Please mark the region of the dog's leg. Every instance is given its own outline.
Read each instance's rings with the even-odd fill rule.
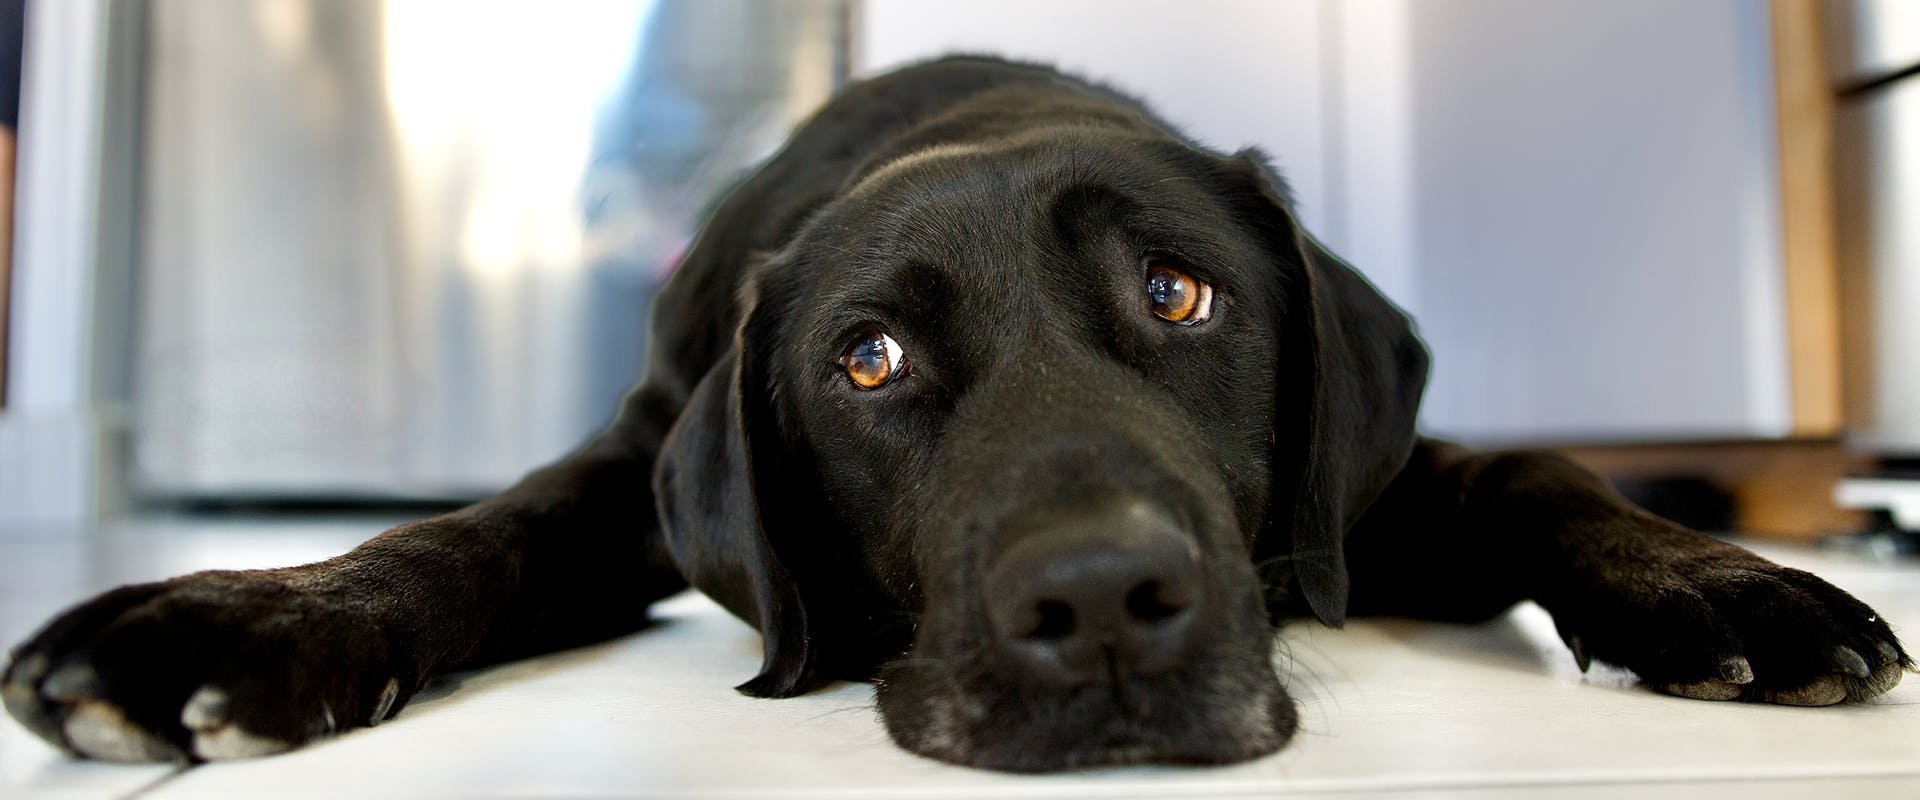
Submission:
[[[1557,629],[1584,668],[1590,658],[1626,666],[1654,688],[1691,698],[1819,705],[1868,698],[1888,691],[1913,664],[1884,619],[1847,593],[1804,571],[1782,567],[1744,550],[1656,517],[1632,505],[1597,476],[1561,457],[1543,452],[1478,453],[1440,442],[1421,441],[1406,468],[1346,539],[1352,612],[1457,620],[1486,619],[1522,599],[1533,599],[1552,613]]]
[[[276,752],[343,728],[375,724],[394,714],[425,681],[439,673],[594,641],[643,627],[649,603],[684,587],[658,533],[649,474],[658,443],[678,407],[643,390],[631,396],[619,422],[576,454],[526,478],[504,494],[458,511],[393,529],[336,558],[289,569],[207,572],[112,591],[65,613],[16,650],[3,680],[5,707],[40,736],[81,755],[120,761],[233,758]]]

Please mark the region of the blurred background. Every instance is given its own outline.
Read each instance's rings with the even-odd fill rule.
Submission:
[[[1886,550],[1919,525],[1920,361],[1920,227],[1920,4],[1904,0],[1720,0],[1541,3],[1530,0],[966,0],[568,0],[6,0],[20,99],[6,120],[12,233],[1,284],[0,531],[148,513],[438,507],[496,491],[601,427],[641,370],[649,299],[687,246],[709,204],[841,85],[907,63],[958,50],[1046,61],[1136,93],[1213,148],[1263,147],[1289,176],[1310,228],[1415,316],[1436,357],[1422,428],[1476,445],[1562,445],[1655,509],[1705,528],[1804,538],[1838,533]]]

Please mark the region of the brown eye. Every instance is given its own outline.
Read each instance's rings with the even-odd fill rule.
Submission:
[[[1153,262],[1148,265],[1146,287],[1153,313],[1165,320],[1184,325],[1196,325],[1210,318],[1213,295],[1211,286],[1163,263]]]
[[[840,362],[855,385],[863,389],[876,389],[905,374],[909,368],[903,350],[893,338],[878,331],[868,331],[855,338],[841,358]]]

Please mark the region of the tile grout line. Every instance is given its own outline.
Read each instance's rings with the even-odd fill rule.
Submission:
[[[186,762],[144,784],[135,788],[124,794],[116,796],[113,800],[134,800],[160,788],[198,766],[196,763]]]

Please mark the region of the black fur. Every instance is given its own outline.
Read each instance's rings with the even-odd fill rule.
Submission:
[[[288,570],[204,573],[108,593],[60,617],[18,650],[5,678],[8,711],[46,739],[89,755],[118,757],[68,735],[76,709],[106,703],[147,735],[144,757],[191,756],[199,746],[180,709],[202,685],[226,691],[225,721],[289,745],[375,719],[390,679],[403,700],[433,675],[639,630],[648,603],[693,584],[763,632],[765,663],[740,689],[756,696],[795,696],[837,679],[877,680],[879,707],[896,742],[952,763],[1029,772],[1124,761],[1231,762],[1277,750],[1292,735],[1296,715],[1269,659],[1273,620],[1308,613],[1337,626],[1351,613],[1479,620],[1529,598],[1548,608],[1577,655],[1627,665],[1654,687],[1692,696],[1820,704],[1884,693],[1911,663],[1885,622],[1838,588],[1638,511],[1594,477],[1547,453],[1480,454],[1415,437],[1414,422],[1428,356],[1402,313],[1298,226],[1283,188],[1256,152],[1227,157],[1192,145],[1129,98],[1039,67],[962,57],[921,66],[853,86],[795,134],[788,147],[723,201],[659,301],[648,375],[611,428],[572,457],[473,507],[393,530],[336,559]],[[1047,686],[1006,665],[986,622],[983,574],[1029,520],[1115,503],[1140,503],[1190,536],[1204,576],[1193,638],[1174,669],[1079,686]],[[1188,328],[1153,317],[1142,292],[1145,260],[1174,262],[1217,289],[1213,319]],[[881,391],[855,389],[836,360],[856,333],[883,328],[908,352],[912,371]]]

